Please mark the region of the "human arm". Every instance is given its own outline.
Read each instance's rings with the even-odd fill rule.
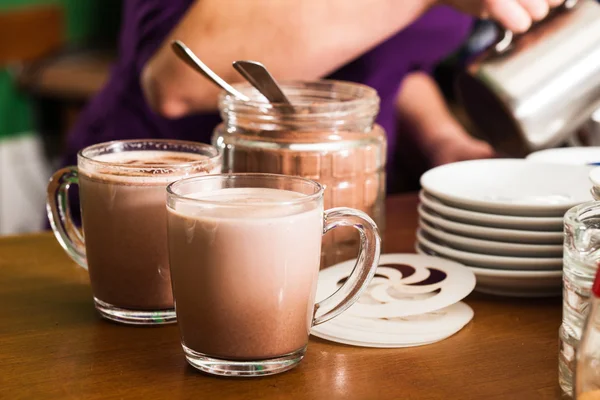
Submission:
[[[232,61],[238,59],[255,59],[265,64],[277,79],[317,79],[333,71],[382,41],[413,21],[430,6],[430,0],[363,0],[359,1],[335,0],[276,1],[270,0],[235,1],[226,0],[196,0],[177,27],[173,30],[158,51],[145,66],[142,76],[142,85],[150,105],[159,112],[168,117],[178,117],[193,111],[215,110],[218,89],[175,57],[169,46],[170,40],[179,39],[185,43],[211,68],[228,82],[235,82],[243,80],[231,66]]]
[[[486,15],[502,20],[511,30],[524,31],[529,27],[533,14],[536,20],[546,15],[548,6],[564,0],[364,0],[357,1],[337,0],[313,0],[293,1],[258,0],[244,1],[222,0],[196,0],[181,21],[169,35],[160,48],[146,64],[142,74],[142,88],[151,107],[167,117],[175,118],[197,111],[215,111],[218,89],[175,57],[168,43],[175,39],[183,41],[210,67],[228,82],[237,82],[243,79],[231,68],[231,62],[237,59],[254,59],[263,62],[277,79],[316,79],[325,76],[383,41],[412,22],[433,5],[447,4],[476,15]]]
[[[424,72],[415,72],[408,75],[404,80],[396,102],[396,108],[401,127],[410,138],[411,142],[415,143],[427,160],[430,167],[436,166],[458,161],[473,159],[490,158],[496,154],[490,145],[469,135],[451,113],[442,94],[433,78]]]

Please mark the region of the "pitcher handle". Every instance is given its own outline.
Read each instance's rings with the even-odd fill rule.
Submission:
[[[47,201],[46,206],[48,218],[53,231],[56,238],[68,255],[78,264],[87,270],[87,264],[85,247],[83,235],[79,228],[73,223],[69,205],[68,192],[71,185],[79,185],[78,171],[77,167],[71,166],[59,170],[53,174],[48,185],[47,192]]]
[[[362,212],[351,208],[334,208],[325,212],[324,220],[325,220],[324,234],[333,229],[343,226],[351,226],[359,232],[360,238],[360,247],[356,264],[351,274],[343,285],[329,297],[315,305],[313,326],[327,321],[339,315],[355,303],[369,284],[374,275],[378,265],[381,248],[381,239],[376,224],[369,216]]]
[[[499,29],[504,32],[501,38],[497,42],[494,46],[494,51],[498,54],[502,54],[506,52],[511,47],[516,35],[512,31],[504,29]],[[566,0],[561,7],[564,10],[569,10],[573,8],[578,4],[579,0]]]

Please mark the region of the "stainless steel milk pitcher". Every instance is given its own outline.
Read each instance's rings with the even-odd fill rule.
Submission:
[[[571,0],[522,36],[515,37],[509,32],[494,46],[474,60],[457,79],[458,96],[474,124],[496,149],[511,156],[524,156],[530,152],[558,145],[567,139],[575,130],[583,125],[600,105],[600,4],[595,0]]]

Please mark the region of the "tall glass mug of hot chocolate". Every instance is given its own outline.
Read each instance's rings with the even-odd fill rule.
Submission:
[[[189,178],[170,184],[167,188],[168,237],[172,281],[178,322],[187,361],[197,369],[214,375],[252,376],[269,375],[285,371],[297,365],[304,356],[311,326],[324,322],[340,314],[355,302],[374,275],[379,258],[381,243],[377,227],[371,218],[363,212],[348,208],[323,209],[323,186],[314,181],[299,177],[265,174],[233,174]],[[339,290],[315,306],[315,296],[321,256],[322,235],[336,227],[353,226],[360,234],[360,247],[357,264],[352,274]]]
[[[172,140],[127,140],[98,144],[84,149],[78,153],[78,166],[61,169],[54,174],[48,186],[47,211],[56,238],[71,258],[81,266],[88,269],[96,308],[104,318],[127,324],[148,325],[176,322],[168,258],[166,202],[165,189],[169,183],[185,177],[218,173],[221,169],[221,158],[216,148],[205,144]],[[79,230],[72,220],[68,202],[68,190],[73,183],[79,186],[83,231]]]

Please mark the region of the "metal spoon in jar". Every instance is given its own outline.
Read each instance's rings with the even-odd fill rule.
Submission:
[[[291,103],[273,77],[263,64],[253,61],[240,60],[233,62],[233,67],[271,103],[282,105],[281,110],[286,113],[293,113],[294,109]]]
[[[227,92],[231,95],[243,101],[250,101],[250,98],[241,93],[230,85],[208,67],[182,42],[178,40],[172,42],[172,48],[176,55],[190,66]]]

